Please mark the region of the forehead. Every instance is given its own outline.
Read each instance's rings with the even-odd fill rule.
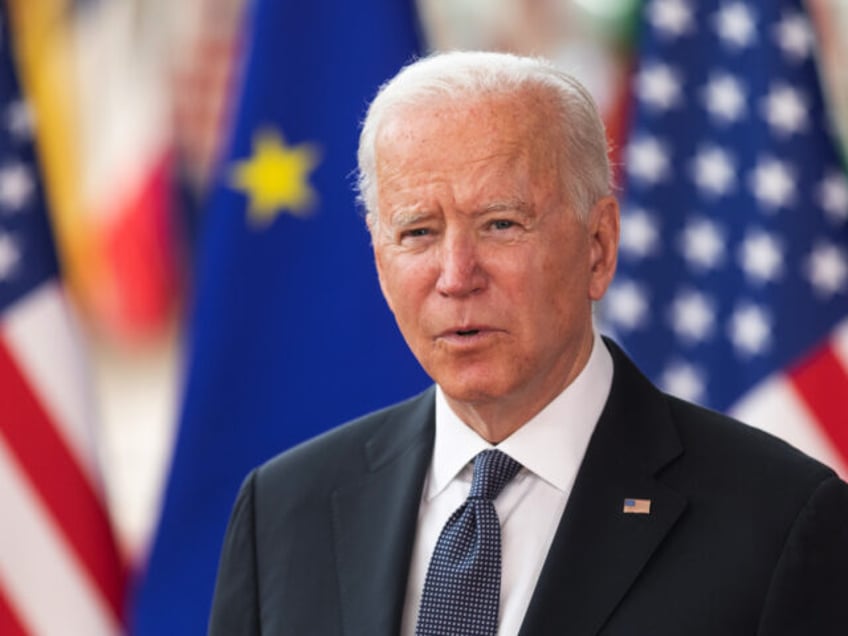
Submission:
[[[559,127],[555,125],[556,111],[548,90],[531,87],[501,93],[469,94],[447,98],[435,96],[417,103],[400,105],[388,114],[378,130],[375,149],[378,161],[390,155],[395,162],[405,156],[418,157],[423,153],[434,154],[443,153],[443,160],[448,160],[453,156],[477,153],[484,157],[488,152],[502,152],[510,148],[523,150],[531,154],[548,154],[556,144]]]
[[[387,113],[377,132],[376,149],[378,154],[394,147],[400,142],[406,140],[438,138],[459,143],[474,138],[478,144],[486,141],[515,140],[531,139],[540,134],[543,139],[555,136],[557,128],[553,123],[556,116],[554,104],[550,92],[541,88],[532,87],[517,89],[509,92],[477,94],[467,93],[449,97],[437,94],[420,99],[417,103],[399,104]]]

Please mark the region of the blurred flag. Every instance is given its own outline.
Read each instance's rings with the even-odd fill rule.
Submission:
[[[380,294],[365,225],[355,206],[353,188],[358,125],[379,85],[410,60],[416,49],[417,27],[412,3],[395,0],[330,1],[257,0],[248,14],[248,56],[234,134],[205,217],[196,273],[196,294],[189,338],[187,380],[182,417],[159,532],[132,611],[135,634],[200,633],[206,626],[222,536],[239,484],[250,468],[286,448],[355,416],[412,394],[429,383],[401,339]]]
[[[57,236],[57,245],[70,287],[88,320],[97,332],[119,342],[144,340],[161,334],[175,311],[180,282],[179,259],[172,211],[173,133],[171,127],[172,105],[168,56],[172,26],[187,4],[160,0],[9,0],[21,54],[23,84],[27,87],[40,123],[38,138]]]
[[[185,171],[185,180],[193,193],[207,193],[221,153],[221,148],[230,130],[228,125],[232,117],[234,96],[233,86],[241,69],[244,31],[244,15],[250,0],[188,0],[189,9],[177,39],[180,43],[174,62],[175,84],[180,88],[175,93],[174,116],[176,141],[180,148],[181,164]]]
[[[604,319],[647,373],[670,392],[737,415],[784,438],[848,475],[848,212],[848,181],[832,141],[815,65],[814,34],[799,0],[767,2],[733,1],[649,0],[644,6],[639,68],[634,78],[635,117],[626,151],[626,187],[619,272],[602,309]]]
[[[84,370],[63,293],[35,159],[29,110],[20,93],[12,64],[4,4],[0,8],[0,391],[2,407],[0,417],[0,633],[6,636],[29,634],[74,634],[101,635],[122,633],[125,577],[104,505],[91,432],[92,412],[85,398]]]

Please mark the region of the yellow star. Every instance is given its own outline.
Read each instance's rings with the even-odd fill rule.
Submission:
[[[272,130],[261,130],[254,135],[252,156],[233,165],[230,177],[232,187],[245,193],[249,199],[248,215],[252,222],[259,225],[268,225],[284,209],[296,216],[305,217],[312,211],[317,195],[307,180],[319,161],[318,148],[313,144],[306,143],[288,147],[280,135]]]

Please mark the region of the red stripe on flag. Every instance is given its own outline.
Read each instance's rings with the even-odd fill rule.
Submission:
[[[28,634],[23,625],[18,618],[12,606],[8,601],[5,595],[1,583],[0,586],[0,633],[4,636],[27,636]]]
[[[126,573],[119,556],[106,512],[94,489],[63,438],[57,431],[18,368],[4,342],[0,339],[0,384],[3,388],[4,417],[0,418],[0,431],[54,520],[57,528],[65,537],[88,575],[93,581],[118,623],[122,625]]]
[[[848,395],[848,371],[843,366],[830,345],[825,345],[789,371],[789,377],[794,387],[843,458],[848,464],[848,408],[846,408],[846,395]]]

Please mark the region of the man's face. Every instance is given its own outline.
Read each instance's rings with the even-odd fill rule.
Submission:
[[[467,404],[519,404],[536,412],[577,376],[592,348],[591,301],[601,298],[614,272],[619,210],[610,196],[595,205],[587,221],[580,220],[568,201],[563,185],[569,177],[562,165],[558,138],[551,123],[553,112],[536,91],[433,106],[408,108],[385,122],[377,138],[377,194],[379,217],[372,227],[375,256],[381,287],[400,329],[417,359],[450,399]]]

